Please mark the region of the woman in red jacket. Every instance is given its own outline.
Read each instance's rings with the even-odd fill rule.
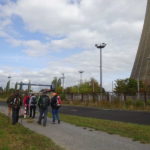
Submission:
[[[28,93],[26,93],[23,99],[24,109],[24,118],[26,118],[29,114],[29,103],[30,97]]]

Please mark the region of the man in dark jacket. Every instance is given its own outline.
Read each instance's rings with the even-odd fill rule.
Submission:
[[[53,93],[52,96],[53,96],[51,100],[52,116],[52,120],[53,118],[52,122],[55,123],[56,118],[58,122],[58,125],[60,123],[60,119],[59,114],[60,103],[58,103],[60,96],[59,97],[57,93]]]
[[[42,118],[43,118],[43,126],[46,126],[47,119],[48,107],[50,103],[50,99],[49,98],[47,94],[46,96],[46,92],[42,92],[44,93],[40,96],[38,103],[40,115],[39,114],[38,124],[41,124]],[[44,118],[42,117],[44,116]]]
[[[12,123],[13,125],[17,123],[18,123],[19,117],[19,111],[22,104],[22,99],[20,95],[19,96],[19,92],[17,92],[12,96],[11,96],[9,101],[9,105],[11,105],[12,109]]]

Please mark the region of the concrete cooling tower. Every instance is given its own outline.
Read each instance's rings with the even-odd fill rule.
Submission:
[[[148,0],[147,5],[146,13],[145,18],[145,20],[142,33],[140,42],[137,53],[136,57],[132,71],[131,76],[131,78],[136,79],[138,79],[149,84],[150,84],[150,0]]]

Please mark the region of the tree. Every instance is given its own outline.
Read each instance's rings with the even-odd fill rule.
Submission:
[[[86,81],[79,85],[77,85],[70,87],[68,87],[64,90],[68,93],[99,93],[100,91],[100,86],[98,82],[93,78],[91,78],[90,81]],[[104,87],[102,91],[105,92],[105,91]]]
[[[75,85],[76,86],[69,87],[68,86],[65,90],[66,93],[78,93],[79,91],[79,86]]]
[[[79,88],[81,93],[99,93],[100,92],[100,88],[101,88],[98,82],[96,82],[98,81],[93,78],[91,78],[90,81],[87,81],[81,84]],[[105,93],[105,89],[103,88],[102,87],[102,92]]]
[[[6,85],[6,91],[9,91],[10,87],[10,80],[9,80]]]
[[[55,91],[59,93],[62,92],[61,79],[56,77],[55,76],[51,84],[54,85],[55,89]]]
[[[0,93],[4,92],[3,91],[3,88],[1,86],[0,88]]]
[[[115,89],[114,87],[114,92],[118,94],[124,94],[125,97],[127,94],[130,95],[136,95],[137,91],[137,80],[130,78],[126,78],[128,79],[120,79],[116,80]],[[140,83],[140,87],[142,87],[143,86],[141,81]]]
[[[100,91],[100,86],[97,80],[93,78],[91,78],[89,82],[91,89],[93,93],[99,93]],[[105,89],[103,87],[102,91],[105,92]]]

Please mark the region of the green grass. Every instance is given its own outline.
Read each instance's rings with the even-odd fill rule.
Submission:
[[[19,124],[15,125],[11,125],[9,118],[0,113],[0,150],[61,150],[63,149],[58,146],[48,138],[39,134],[36,133],[26,128]]]
[[[102,101],[95,101],[97,102],[89,101],[65,101],[64,100],[63,105],[72,106],[78,106],[89,107],[93,107],[103,109],[121,110],[126,110],[141,111],[150,111],[150,104],[144,105],[143,104],[145,103],[137,103],[140,101],[134,101],[133,99],[131,104],[126,103],[128,104],[124,103],[126,102],[116,100],[116,101],[109,102],[109,101],[104,100]]]
[[[92,118],[83,117],[68,115],[61,114],[61,120],[62,120],[71,124],[73,124],[77,126],[92,128],[93,129],[102,131],[106,132],[110,134],[117,134],[121,136],[132,138],[135,141],[140,141],[142,143],[150,143],[150,126],[142,125],[127,123],[120,122],[116,121],[105,120]],[[51,117],[50,113],[49,116]]]

